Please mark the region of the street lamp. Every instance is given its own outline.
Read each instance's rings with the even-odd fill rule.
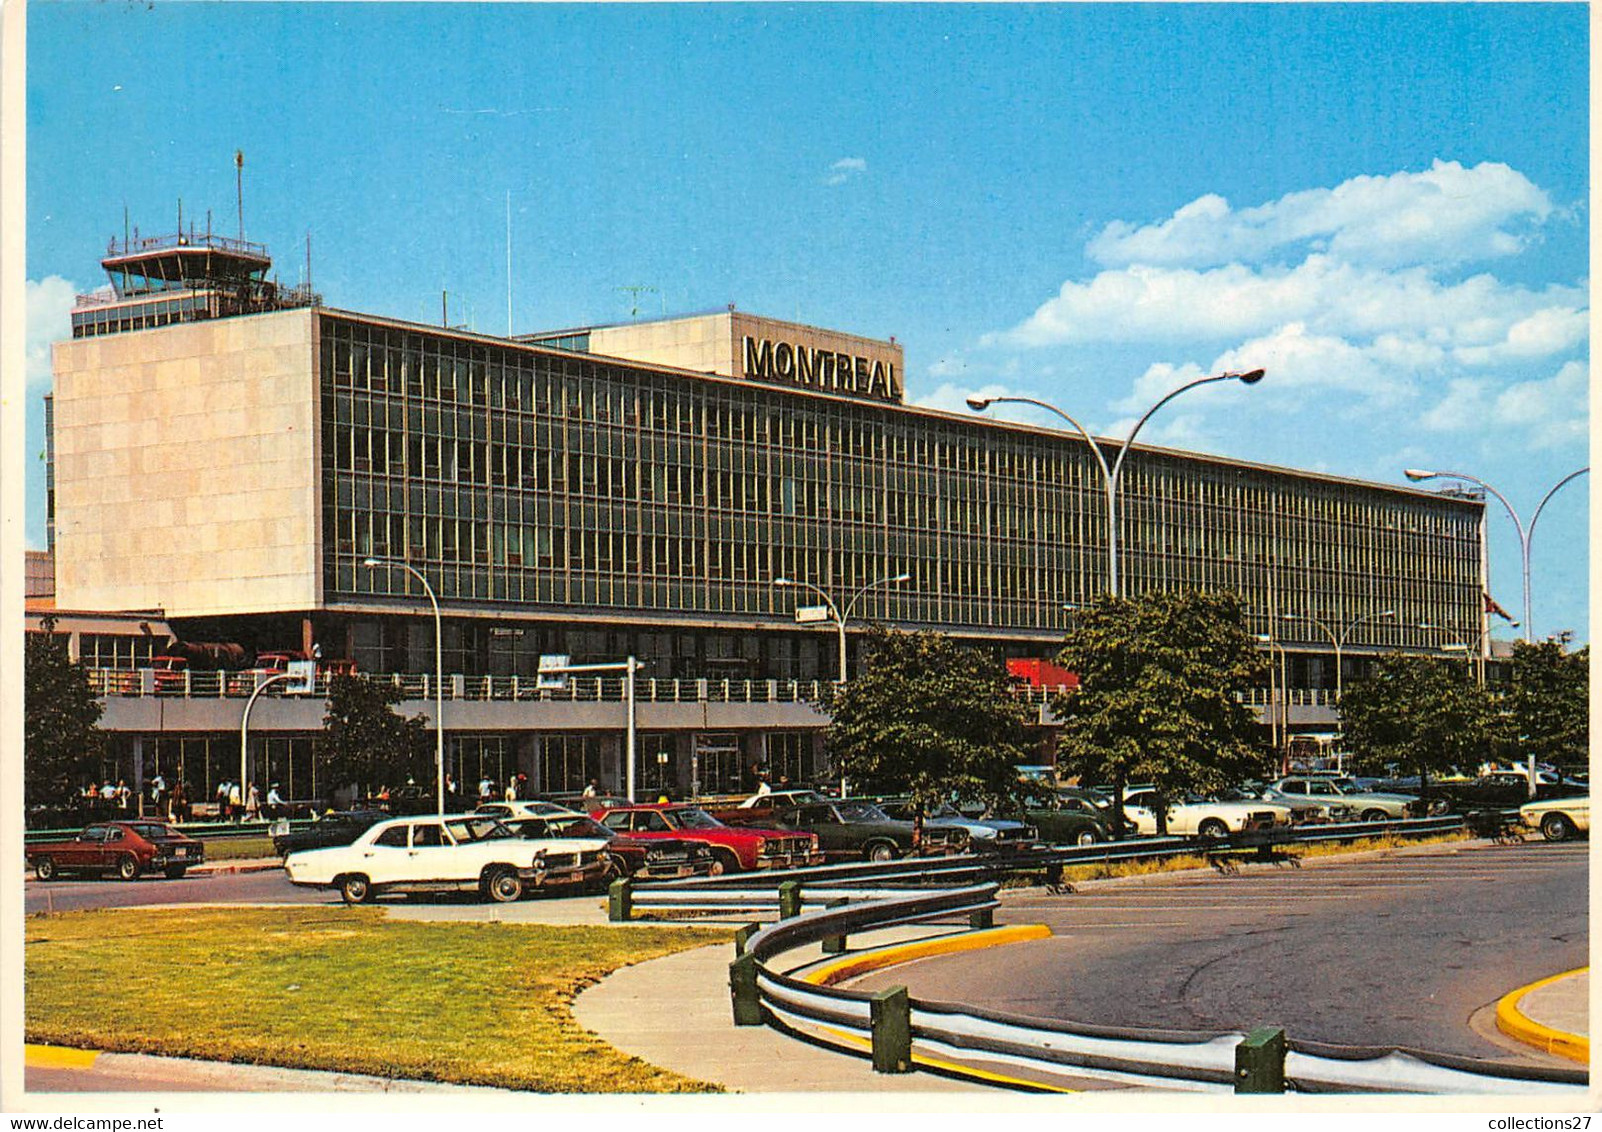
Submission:
[[[911,580],[910,574],[903,573],[875,580],[855,591],[848,600],[843,613],[827,593],[812,583],[786,577],[773,578],[773,585],[783,587],[802,587],[818,595],[825,604],[838,631],[838,683],[842,685],[847,682],[847,648],[846,625],[856,601],[869,591],[880,586],[901,584]]]
[[[441,616],[435,593],[424,575],[405,560],[373,557],[363,559],[362,565],[369,570],[382,566],[397,566],[407,571],[420,581],[432,606],[435,630],[435,679],[434,684],[436,707],[435,727],[436,733],[436,759],[438,812],[443,815],[446,811],[445,792],[445,772],[443,710],[443,676]]]
[[[1556,492],[1575,478],[1590,471],[1588,466],[1572,472],[1554,485],[1541,500],[1528,526],[1523,524],[1517,512],[1505,496],[1483,480],[1465,473],[1419,469],[1404,469],[1404,476],[1415,482],[1438,478],[1456,479],[1476,484],[1497,498],[1504,506],[1515,524],[1520,539],[1523,592],[1523,623],[1526,642],[1533,642],[1533,623],[1532,619],[1530,549],[1535,526],[1543,509]]]
[[[1288,656],[1283,646],[1273,638],[1272,634],[1255,634],[1255,639],[1268,647],[1270,662],[1270,697],[1268,708],[1272,744],[1281,757],[1281,773],[1288,771],[1289,728],[1288,713]],[[1280,667],[1277,674],[1273,654],[1277,648],[1280,655]],[[1283,735],[1283,749],[1280,743]]]
[[[240,758],[241,762],[240,785],[242,799],[248,804],[247,792],[250,784],[247,765],[248,747],[248,724],[252,708],[257,699],[268,686],[276,683],[289,681],[297,675],[286,672],[271,676],[257,684],[247,700],[243,710],[240,734]]]
[[[1030,404],[1054,413],[1078,431],[1085,439],[1103,476],[1107,500],[1108,592],[1115,597],[1119,596],[1117,498],[1124,462],[1136,436],[1149,418],[1166,403],[1188,390],[1206,384],[1228,380],[1238,380],[1247,385],[1253,385],[1265,376],[1263,368],[1246,372],[1227,372],[1196,379],[1178,387],[1156,402],[1137,422],[1129,434],[1122,442],[1115,460],[1110,467],[1099,445],[1082,424],[1055,405],[1030,397],[1008,396],[986,398],[975,396],[967,398],[967,404],[974,412],[982,412],[994,404],[1011,403]]]
[[[1343,693],[1342,660],[1342,652],[1345,642],[1354,628],[1365,621],[1396,617],[1395,610],[1387,609],[1377,612],[1360,616],[1344,626],[1339,636],[1321,620],[1310,616],[1290,614],[1282,614],[1282,619],[1288,621],[1303,621],[1313,624],[1323,631],[1330,639],[1334,648],[1336,668],[1336,703],[1338,712]]]

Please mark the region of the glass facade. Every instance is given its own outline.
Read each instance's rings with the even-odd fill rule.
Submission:
[[[426,574],[446,612],[493,611],[499,619],[446,624],[446,670],[528,672],[540,651],[673,658],[693,650],[700,672],[785,679],[833,669],[830,639],[791,623],[801,590],[771,584],[780,575],[813,583],[842,601],[865,584],[905,571],[911,582],[863,594],[851,622],[882,620],[1024,647],[1048,648],[1069,626],[1064,604],[1089,602],[1106,586],[1104,491],[1085,442],[1072,436],[860,401],[712,379],[325,311],[319,313],[325,597],[330,609],[376,597],[424,598],[418,583],[400,568],[363,569],[366,556],[404,558]],[[1480,631],[1482,503],[1157,450],[1135,449],[1124,466],[1120,568],[1129,594],[1179,588],[1228,589],[1244,594],[1257,632],[1319,648],[1315,632],[1277,619],[1288,612],[1338,625],[1391,608],[1398,616],[1359,626],[1347,647],[1433,647],[1424,623]],[[352,650],[364,670],[431,668],[432,625],[406,618],[355,623]],[[564,626],[563,614],[615,614],[623,630]],[[570,781],[582,759],[552,753],[554,776]]]

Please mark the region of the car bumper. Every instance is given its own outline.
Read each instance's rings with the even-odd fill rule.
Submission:
[[[825,855],[821,852],[801,853],[765,855],[756,860],[754,867],[758,869],[776,869],[808,866],[825,863]]]

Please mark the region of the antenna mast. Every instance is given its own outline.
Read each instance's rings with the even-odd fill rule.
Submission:
[[[513,331],[513,295],[512,252],[512,225],[510,201],[510,190],[506,195],[506,245],[507,267],[507,337],[511,338]]]
[[[242,150],[236,150],[235,160],[236,164],[236,191],[239,229],[239,239],[242,243],[244,230],[243,223],[242,192],[242,177],[243,157]]]
[[[637,319],[639,315],[639,295],[650,293],[658,293],[658,288],[642,285],[628,285],[617,287],[619,291],[630,295],[632,300],[631,313],[631,319]]]

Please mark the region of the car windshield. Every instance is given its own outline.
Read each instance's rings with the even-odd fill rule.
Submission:
[[[513,833],[497,819],[486,817],[454,819],[445,824],[455,840],[462,843],[483,841],[513,837]]]
[[[546,820],[546,824],[552,836],[564,838],[573,838],[577,837],[609,839],[617,836],[615,832],[586,817],[577,816],[573,817],[554,817]]]
[[[862,802],[841,803],[837,808],[841,820],[847,822],[886,821],[892,820],[884,811],[874,804]]]
[[[686,808],[666,812],[672,822],[681,828],[696,830],[706,830],[724,828],[724,824],[715,818],[701,810],[693,808]]]

